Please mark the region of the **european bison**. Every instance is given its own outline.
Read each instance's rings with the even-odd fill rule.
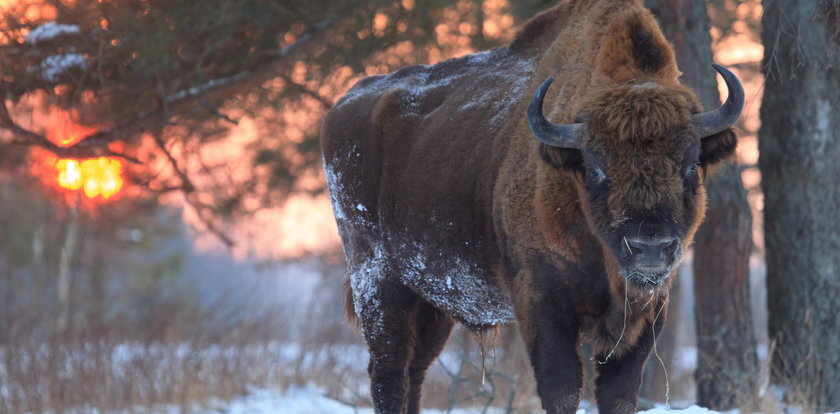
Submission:
[[[324,167],[349,268],[353,302],[348,313],[357,315],[370,353],[371,394],[376,413],[417,413],[425,371],[442,350],[455,321],[477,331],[515,320],[528,350],[543,406],[549,413],[575,413],[582,386],[581,340],[591,342],[599,360],[596,396],[600,413],[634,413],[642,370],[661,325],[673,273],[703,217],[706,199],[703,183],[710,167],[733,153],[737,141],[731,128],[743,108],[743,90],[735,75],[716,65],[729,87],[729,98],[719,109],[704,113],[694,93],[680,83],[673,50],[640,0],[591,0],[563,3],[529,20],[509,46],[435,64],[407,67],[392,74],[365,78],[352,88],[326,116],[322,136]]]

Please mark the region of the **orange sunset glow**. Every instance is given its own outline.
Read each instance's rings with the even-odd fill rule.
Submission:
[[[34,162],[31,170],[47,187],[57,189],[66,194],[78,193],[93,202],[114,201],[125,186],[124,174],[125,170],[124,160],[113,157],[102,157],[87,159],[62,158],[44,150],[33,150],[31,155]],[[45,128],[44,134],[51,142],[60,147],[72,147],[97,129],[80,125],[74,121],[77,117],[74,112],[52,107],[43,112],[37,111],[30,115]],[[45,98],[39,95],[28,98],[31,102],[38,103]]]
[[[101,157],[89,159],[56,158],[55,156],[48,155],[40,157],[42,166],[46,167],[47,173],[42,175],[49,184],[56,185],[61,189],[73,192],[80,191],[89,199],[99,201],[110,201],[120,192],[124,185],[124,162],[120,159],[112,157]],[[96,129],[79,125],[72,120],[76,117],[70,112],[56,108],[50,108],[48,116],[49,120],[44,122],[48,129],[46,135],[52,142],[61,147],[69,147],[75,145],[86,136],[93,133]]]
[[[83,190],[85,196],[92,199],[99,197],[105,200],[109,199],[118,193],[124,185],[122,176],[123,166],[121,160],[105,157],[80,161],[73,159],[60,159],[55,163],[58,174],[56,178],[59,186],[72,191]]]

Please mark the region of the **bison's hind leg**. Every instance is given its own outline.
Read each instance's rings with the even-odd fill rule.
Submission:
[[[391,277],[379,279],[376,287],[367,292],[367,296],[357,309],[362,328],[370,353],[369,371],[371,383],[371,396],[376,414],[419,414],[419,403],[422,385],[427,369],[440,353],[455,322],[451,318],[428,303],[415,293]],[[360,298],[354,292],[355,301]]]
[[[445,313],[437,309],[427,302],[422,301],[415,317],[416,335],[416,340],[414,348],[414,353],[409,366],[409,394],[407,414],[420,414],[420,404],[421,392],[427,369],[441,353],[453,327],[455,321]]]
[[[416,311],[419,298],[409,289],[390,278],[383,278],[376,281],[375,285],[366,285],[367,292],[358,292],[358,286],[353,286],[357,317],[360,322],[363,334],[369,350],[370,358],[368,369],[371,385],[371,396],[375,413],[380,414],[405,414],[409,386],[408,367],[413,354],[414,346],[416,340],[415,327],[410,323]]]

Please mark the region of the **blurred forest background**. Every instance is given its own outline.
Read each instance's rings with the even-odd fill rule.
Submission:
[[[366,353],[357,334],[343,320],[344,263],[320,163],[317,126],[332,104],[360,78],[414,64],[432,63],[507,44],[524,20],[557,3],[552,0],[343,0],[321,1],[215,0],[0,0],[0,230],[0,413],[87,411],[167,405],[178,411],[201,412],[257,390],[289,391],[304,387],[348,407],[367,407]],[[710,61],[729,66],[746,85],[746,111],[737,127],[740,138],[737,160],[712,181],[710,215],[674,290],[668,329],[658,347],[665,367],[652,360],[643,389],[643,405],[666,401],[678,406],[696,401],[716,409],[740,408],[779,413],[778,401],[815,411],[840,410],[840,308],[840,228],[837,220],[840,147],[840,0],[819,0],[803,5],[791,0],[647,1],[676,49],[685,83],[695,87],[707,108],[720,101]],[[484,361],[468,332],[456,329],[444,356],[426,382],[424,406],[447,409],[457,406],[494,406],[505,412],[527,412],[538,407],[531,375],[514,328],[504,328],[494,353]]]

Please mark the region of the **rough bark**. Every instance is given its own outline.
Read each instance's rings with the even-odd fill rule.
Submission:
[[[69,211],[70,214],[64,242],[61,249],[57,287],[58,302],[59,312],[56,324],[56,330],[62,333],[66,331],[70,322],[71,312],[72,264],[71,262],[76,252],[79,235],[79,210],[78,205],[73,205]]]
[[[718,410],[726,410],[734,408],[752,408],[756,402],[758,371],[756,343],[751,314],[749,287],[749,256],[752,248],[751,229],[752,224],[749,208],[737,165],[729,164],[707,183],[710,205],[705,223],[696,236],[694,269],[695,317],[698,346],[698,364],[695,376],[699,404]]]
[[[707,180],[709,207],[706,220],[695,237],[694,274],[695,316],[698,345],[698,364],[696,374],[698,404],[715,409],[729,409],[754,402],[757,371],[756,342],[751,320],[749,293],[749,257],[752,249],[751,230],[752,221],[744,189],[737,166],[729,165]],[[705,3],[685,0],[648,0],[647,4],[658,17],[664,32],[674,46],[680,69],[683,73],[682,82],[694,88],[706,108],[714,108],[720,104],[714,72],[710,65],[712,59],[710,46],[709,21]]]
[[[761,108],[760,165],[765,203],[765,234],[767,261],[769,336],[776,343],[771,363],[771,380],[786,389],[786,400],[805,405],[811,410],[821,412],[840,410],[840,301],[840,190],[837,183],[840,172],[840,28],[840,0],[826,0],[803,2],[795,0],[773,0],[765,3],[762,40],[765,46],[763,68],[766,78],[764,101]]]

